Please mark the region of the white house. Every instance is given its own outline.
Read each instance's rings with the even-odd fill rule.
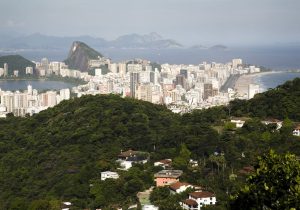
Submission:
[[[165,169],[171,167],[172,160],[170,159],[163,159],[165,160],[161,160],[154,162],[154,166],[160,166],[164,168]]]
[[[266,125],[272,124],[276,124],[276,130],[278,130],[282,127],[283,121],[282,121],[275,119],[269,119],[271,120],[267,120],[261,121],[261,122]]]
[[[182,208],[188,210],[201,210],[201,207],[208,205],[215,205],[216,203],[216,198],[214,194],[210,192],[204,191],[198,191],[190,193],[189,194],[189,198],[185,200],[181,203]]]
[[[231,123],[234,123],[236,126],[236,128],[240,128],[243,127],[244,124],[246,120],[242,118],[233,118],[232,120],[231,118]]]
[[[119,174],[117,172],[105,171],[106,172],[101,172],[101,180],[103,181],[109,178],[114,179],[118,179],[119,178]]]
[[[120,164],[121,168],[119,169],[123,170],[127,170],[132,167],[132,164],[135,163],[143,164],[147,163],[149,156],[149,154],[145,152],[129,150],[128,151],[122,152],[118,155],[118,160],[116,161]]]
[[[298,125],[298,126],[294,128],[293,133],[294,136],[298,136],[299,138],[300,134],[300,125]]]
[[[144,205],[142,208],[142,210],[158,210],[159,208],[153,205]]]
[[[178,182],[171,184],[169,187],[171,194],[174,194],[183,192],[189,188],[194,188],[194,186],[188,183],[182,182]]]

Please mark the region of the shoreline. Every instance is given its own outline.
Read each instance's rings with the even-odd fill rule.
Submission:
[[[248,94],[248,86],[251,84],[257,84],[261,86],[262,85],[257,82],[254,80],[258,77],[267,75],[272,74],[282,73],[284,71],[270,71],[266,72],[262,72],[250,74],[245,74],[240,76],[237,80],[234,85],[234,89],[238,94],[242,96],[246,94]]]

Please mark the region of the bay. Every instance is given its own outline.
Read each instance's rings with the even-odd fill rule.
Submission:
[[[45,90],[58,90],[62,89],[71,88],[75,86],[75,84],[59,81],[39,80],[1,80],[0,82],[0,86],[1,90],[10,91],[22,90],[26,90],[28,85],[31,85],[33,89],[36,89],[40,91]]]
[[[269,89],[270,88],[274,88],[284,83],[289,80],[292,80],[297,77],[300,77],[300,72],[277,72],[273,73],[259,74],[258,75],[254,77],[254,82],[260,85],[260,87],[261,91],[265,91]]]

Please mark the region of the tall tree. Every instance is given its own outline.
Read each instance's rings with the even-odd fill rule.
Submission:
[[[300,208],[300,164],[295,155],[290,154],[280,155],[271,150],[269,154],[263,156],[258,158],[258,162],[256,166],[254,174],[249,177],[246,184],[233,199],[230,205],[230,209],[234,210],[241,209],[247,210],[258,209],[258,210],[279,209],[295,210]]]

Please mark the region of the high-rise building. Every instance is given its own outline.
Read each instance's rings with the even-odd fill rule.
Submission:
[[[110,63],[112,64],[108,64],[110,65],[108,66],[110,71],[113,73],[117,73],[118,71],[118,65],[115,63]]]
[[[27,92],[30,96],[31,95],[33,94],[33,90],[31,85],[28,85],[27,88]]]
[[[61,89],[60,92],[60,98],[61,102],[63,100],[69,100],[70,98],[70,89],[66,88],[68,89]]]
[[[142,70],[143,69],[141,64],[128,64],[127,67],[128,72],[141,72]]]
[[[31,74],[32,76],[33,72],[33,67],[26,67],[25,73],[27,74]]]
[[[8,75],[8,64],[6,63],[4,63],[4,77],[7,77]]]
[[[19,75],[19,71],[18,70],[14,70],[13,73],[15,77],[18,77]]]
[[[4,68],[0,68],[0,77],[4,75]]]
[[[259,87],[260,89],[259,85],[255,84],[249,84],[248,89],[248,99],[250,99],[254,97],[254,95],[260,92]]]
[[[49,65],[49,67],[55,75],[59,75],[60,74],[61,62],[51,62]]]
[[[180,85],[185,89],[187,89],[187,84],[186,79],[184,75],[179,74],[179,75],[176,76],[176,85]]]
[[[127,70],[126,63],[119,63],[118,65],[119,69],[119,73],[122,77],[126,75]]]
[[[147,84],[142,84],[138,86],[136,94],[136,98],[142,100],[150,102],[152,102],[152,87],[150,83],[145,83]]]
[[[213,96],[213,85],[210,83],[205,83],[204,86],[204,90],[203,99],[205,100],[212,96]]]
[[[47,58],[43,58],[41,61],[41,67],[40,68],[45,71],[45,74],[49,75],[50,71],[49,73],[49,62]]]
[[[188,70],[184,69],[181,69],[180,71],[180,75],[184,75],[184,76],[187,80],[188,76]]]
[[[95,71],[95,76],[101,76],[102,74],[102,69],[100,68],[96,68]]]
[[[130,75],[130,96],[134,98],[135,97],[135,93],[137,88],[137,86],[140,82],[140,73],[138,72],[131,72]]]
[[[242,65],[242,59],[233,59],[232,62],[232,67],[235,68],[236,68],[240,65]]]

